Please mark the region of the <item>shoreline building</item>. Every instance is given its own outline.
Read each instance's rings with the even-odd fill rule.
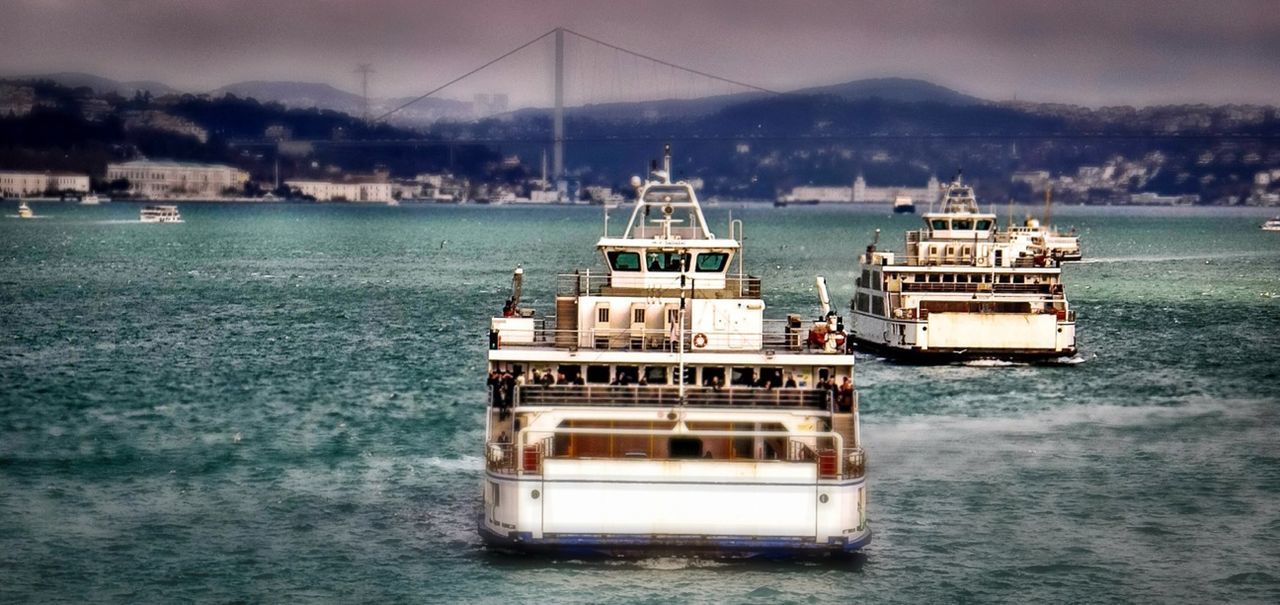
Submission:
[[[924,187],[891,186],[868,186],[863,176],[858,176],[851,186],[815,186],[809,185],[793,187],[790,192],[778,196],[778,202],[785,204],[876,203],[890,203],[902,196],[909,197],[915,204],[931,203],[939,198],[943,189],[936,177],[931,177]]]
[[[248,172],[225,165],[167,161],[138,160],[128,162],[108,164],[107,181],[114,181],[122,179],[129,181],[129,194],[152,198],[176,198],[209,199],[224,197],[228,190],[242,190],[249,179]]]
[[[0,171],[0,194],[7,197],[12,196],[37,195],[48,193],[61,193],[65,192],[86,193],[90,192],[90,180],[88,175],[66,172],[55,172],[51,171],[41,172]]]
[[[387,203],[393,200],[391,183],[366,181],[362,182],[337,182],[314,180],[288,180],[284,183],[291,188],[296,189],[303,195],[312,197],[321,202],[337,201],[356,202],[378,202]]]

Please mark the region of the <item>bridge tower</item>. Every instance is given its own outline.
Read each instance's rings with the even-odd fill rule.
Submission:
[[[555,101],[553,116],[553,158],[552,181],[557,182],[564,177],[564,28],[556,28],[555,35],[554,93]]]

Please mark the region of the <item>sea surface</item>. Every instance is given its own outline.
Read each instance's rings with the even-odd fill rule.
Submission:
[[[517,263],[527,270],[526,302],[549,309],[555,273],[599,266],[592,247],[605,225],[601,209],[183,204],[184,225],[141,225],[136,204],[31,204],[41,219],[18,221],[13,201],[0,204],[0,574],[0,602],[380,602],[601,603],[1280,602],[1280,234],[1259,231],[1264,212],[1221,209],[1055,208],[1055,223],[1080,229],[1087,260],[1065,267],[1068,296],[1079,313],[1080,358],[1058,366],[977,364],[918,368],[859,354],[857,372],[869,459],[869,508],[875,539],[861,557],[827,562],[721,562],[676,558],[605,561],[511,557],[485,552],[473,527],[480,491],[487,321],[502,308]],[[747,270],[763,278],[768,317],[818,313],[813,276],[826,275],[838,305],[848,304],[858,254],[880,227],[883,245],[901,246],[902,232],[920,219],[876,209],[721,207],[707,209],[722,235],[730,213],[745,220]]]

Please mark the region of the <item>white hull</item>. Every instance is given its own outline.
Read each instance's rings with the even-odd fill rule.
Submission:
[[[816,463],[680,460],[547,460],[540,476],[519,478],[488,472],[482,527],[494,541],[508,541],[513,548],[576,548],[600,552],[661,547],[748,554],[793,550],[845,551],[858,549],[870,536],[863,513],[865,480],[818,480]]]
[[[931,356],[946,357],[1049,358],[1075,355],[1075,323],[1061,322],[1052,314],[978,313],[932,313],[924,320],[907,320],[891,319],[855,312],[853,316],[853,337],[864,347],[891,354],[897,352],[920,358]]]

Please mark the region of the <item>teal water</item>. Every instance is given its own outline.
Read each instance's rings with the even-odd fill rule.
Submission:
[[[1257,230],[1262,214],[1241,211],[1063,208],[1056,222],[1081,228],[1088,261],[1066,267],[1069,294],[1080,315],[1081,363],[1066,366],[906,367],[859,355],[857,370],[870,463],[870,510],[876,537],[862,558],[832,563],[726,563],[670,558],[610,562],[516,558],[485,553],[472,527],[480,489],[486,319],[501,308],[515,263],[524,264],[533,305],[549,307],[554,273],[595,263],[592,247],[603,223],[598,209],[184,205],[182,225],[140,225],[132,203],[89,207],[36,203],[37,221],[0,220],[0,602],[353,602],[451,601],[530,602],[1280,602],[1280,234]],[[812,276],[825,274],[839,303],[851,296],[856,254],[878,226],[895,246],[915,220],[874,210],[735,208],[746,222],[748,270],[764,278],[768,316],[817,311]],[[724,225],[728,208],[710,208],[710,220]]]

